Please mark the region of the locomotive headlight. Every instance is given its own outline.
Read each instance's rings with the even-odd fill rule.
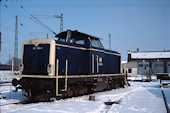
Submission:
[[[21,64],[20,63],[19,68],[20,73],[24,72],[23,71],[24,66],[25,65]]]
[[[34,45],[36,47],[40,46],[39,45],[38,42],[35,42]]]
[[[47,72],[50,73],[51,73],[51,64],[48,64],[47,67]]]

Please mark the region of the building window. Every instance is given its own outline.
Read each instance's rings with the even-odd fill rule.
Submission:
[[[131,71],[133,70],[129,69],[128,68],[128,73],[133,73]]]
[[[138,64],[139,67],[143,67],[143,64]]]
[[[159,64],[160,67],[164,67],[164,64]]]
[[[145,64],[145,67],[149,67],[149,64]]]
[[[124,74],[124,69],[122,70],[123,72]]]
[[[144,69],[146,70],[147,68],[145,65]]]
[[[155,67],[158,67],[158,64],[155,64]]]

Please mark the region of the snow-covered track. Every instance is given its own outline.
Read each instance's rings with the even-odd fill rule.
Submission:
[[[1,106],[5,106],[15,104],[25,104],[38,103],[38,101],[28,100],[24,101],[9,103],[0,105]]]
[[[0,85],[4,84],[11,83],[11,81],[0,81]]]
[[[162,89],[162,93],[164,101],[166,107],[167,113],[170,113],[170,109],[167,102],[165,95],[163,90]]]

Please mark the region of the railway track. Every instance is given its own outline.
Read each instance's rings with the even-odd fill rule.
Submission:
[[[0,99],[7,98],[11,98],[9,97],[8,96],[9,96],[8,94],[6,98],[6,96],[3,96],[3,93],[9,93],[11,96],[10,91],[11,90],[11,94],[12,92],[11,87],[10,89],[11,84],[11,81],[6,81],[4,82],[0,82],[0,87],[3,87],[10,86],[6,89],[9,89],[9,90],[4,90],[0,91],[0,96],[1,98]],[[4,104],[0,104],[0,106],[3,106],[15,104],[23,104],[36,103],[35,101],[30,100],[26,100],[26,101],[12,102]]]
[[[166,97],[164,93],[163,89],[161,89],[163,97],[163,98],[167,112],[168,113],[170,113],[170,109],[167,102]]]
[[[38,103],[38,101],[30,100],[25,100],[27,101],[23,101],[10,103],[0,105],[1,106],[3,106],[15,104],[25,104]]]
[[[3,82],[0,82],[0,85],[5,85],[11,83],[11,81],[7,81]]]

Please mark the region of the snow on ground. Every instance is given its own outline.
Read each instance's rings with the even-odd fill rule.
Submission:
[[[129,76],[128,75],[127,80],[134,81],[146,81],[148,79],[146,75],[138,75],[134,76]],[[153,75],[151,77],[152,82],[153,81],[157,80],[157,77]]]
[[[27,98],[22,95],[22,91],[20,90],[17,92],[13,92],[12,90],[16,89],[12,86],[10,86],[12,85],[8,83],[9,85],[4,86],[0,85],[1,86],[0,90],[1,88],[0,93],[1,95],[5,97],[5,98],[0,100],[0,105],[3,105],[11,103],[23,101],[28,100]]]
[[[159,86],[159,82],[130,82],[131,86],[127,88],[122,88],[109,91],[101,92],[93,94],[91,95],[94,95],[96,100],[94,101],[88,101],[89,95],[82,96],[65,99],[63,99],[53,102],[45,102],[26,104],[13,104],[1,106],[1,112],[4,113],[21,113],[19,112],[26,113],[38,113],[36,112],[45,113],[76,113],[74,112],[81,113],[93,112],[97,113],[101,112],[106,113],[155,113],[166,113],[166,109],[164,103],[161,90],[163,90],[162,89],[166,92],[165,94],[168,98],[169,96],[170,88],[163,88],[161,89]],[[1,93],[4,95],[8,98],[4,99],[1,99],[1,105],[12,102],[20,101],[25,99],[27,99],[22,96],[21,91],[17,92],[13,92],[10,98],[10,92]],[[116,103],[109,106],[104,104],[106,102],[116,102]]]
[[[138,113],[136,112],[145,113],[166,113],[166,111],[162,94],[161,89],[159,87],[157,82],[141,83],[134,82],[136,83],[131,83],[131,84],[140,87],[140,90],[138,90],[134,93],[132,94],[128,97],[123,99],[122,103],[113,105],[110,109],[109,111],[114,112],[120,112],[124,113],[128,111],[130,113]]]
[[[15,88],[11,86],[11,83],[8,83],[0,84],[0,94],[6,97],[7,98],[1,99],[0,100],[0,112],[3,113],[35,113],[39,112],[40,113],[66,113],[64,112],[71,113],[92,113],[90,112],[97,113],[166,113],[166,110],[162,94],[162,90],[164,91],[169,107],[170,105],[170,86],[165,86],[161,88],[160,87],[159,81],[154,81],[156,82],[128,82],[132,85],[131,86],[127,88],[128,87],[117,89],[116,89],[109,91],[101,92],[93,94],[91,95],[95,96],[95,101],[89,101],[89,95],[82,96],[65,99],[63,99],[53,102],[44,102],[25,104],[10,104],[8,103],[18,102],[22,101],[27,100],[22,94],[21,90],[17,92],[9,92]],[[109,102],[114,103],[111,105],[107,105],[104,103]]]
[[[11,81],[12,80],[12,76],[11,75],[12,71],[8,71],[0,70],[0,83],[5,82]]]

